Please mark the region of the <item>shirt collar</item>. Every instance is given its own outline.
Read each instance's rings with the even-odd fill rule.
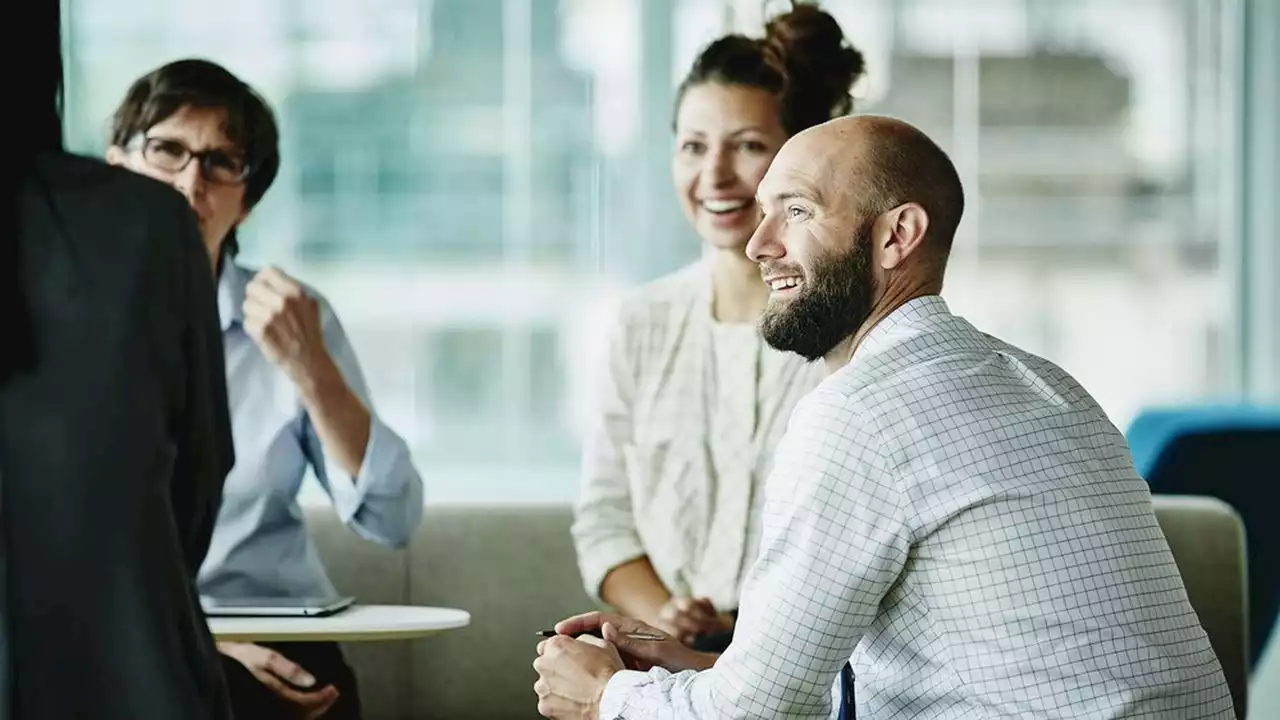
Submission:
[[[910,300],[893,311],[870,329],[859,344],[848,365],[853,365],[868,356],[876,354],[894,343],[911,328],[935,317],[952,315],[945,301],[938,295],[927,295]]]
[[[223,262],[223,268],[219,279],[217,291],[218,308],[222,331],[226,332],[234,323],[243,323],[243,308],[249,276],[249,271],[226,258]]]

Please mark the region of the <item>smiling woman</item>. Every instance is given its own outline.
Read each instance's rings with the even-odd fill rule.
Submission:
[[[852,110],[849,89],[862,73],[863,61],[831,16],[811,5],[800,5],[768,22],[763,39],[729,34],[703,49],[678,90],[674,116],[675,147],[671,176],[686,218],[706,247],[703,260],[640,288],[624,304],[615,332],[606,382],[585,447],[584,475],[573,531],[586,591],[623,611],[699,648],[722,651],[731,636],[741,583],[756,554],[763,483],[771,467],[773,450],[797,401],[823,378],[821,368],[765,346],[756,323],[770,296],[757,266],[745,256],[745,248],[760,220],[756,190],[776,152],[792,134]]]

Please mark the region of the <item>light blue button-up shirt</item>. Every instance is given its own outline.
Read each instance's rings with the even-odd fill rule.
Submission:
[[[369,410],[372,421],[363,463],[354,480],[325,450],[289,376],[265,357],[242,326],[246,286],[255,272],[227,260],[218,285],[218,304],[224,339],[228,390],[236,463],[226,480],[223,499],[206,558],[197,577],[201,596],[226,599],[240,597],[313,597],[335,592],[305,527],[298,496],[309,465],[344,523],[363,538],[386,546],[404,546],[423,517],[423,488],[405,441],[380,421],[371,404],[366,384],[355,354],[339,322],[326,300],[309,287],[306,291],[319,302],[324,343],[351,390]]]

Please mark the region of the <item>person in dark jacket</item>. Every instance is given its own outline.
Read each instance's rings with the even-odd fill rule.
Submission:
[[[207,551],[225,476],[234,463],[212,270],[191,210],[179,195],[161,183],[62,151],[59,10],[56,3],[38,3],[11,23],[22,23],[24,61],[9,92],[14,141],[0,170],[0,517],[0,719],[231,718],[220,664],[194,588],[195,574]]]

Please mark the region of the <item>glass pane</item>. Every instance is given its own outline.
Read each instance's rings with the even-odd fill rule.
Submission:
[[[673,87],[700,46],[726,28],[747,29],[766,4],[753,0],[346,0],[210,3],[190,0],[64,0],[69,13],[68,132],[72,149],[100,155],[110,114],[133,78],[173,58],[202,55],[222,63],[263,92],[282,121],[284,159],[279,178],[240,234],[246,262],[279,265],[325,292],[356,344],[379,413],[409,441],[435,499],[569,499],[577,489],[577,449],[611,299],[623,288],[681,266],[698,254],[698,243],[679,213],[668,175]],[[952,306],[980,327],[1061,363],[1090,389],[1122,428],[1142,405],[1214,393],[1234,359],[1218,351],[1228,309],[1218,188],[1233,120],[1224,115],[1218,26],[1224,0],[825,0],[868,61],[869,75],[856,91],[859,110],[895,114],[926,128],[954,155],[971,198],[945,291]]]
[[[888,81],[858,109],[899,116],[925,129],[951,153],[967,185],[968,205],[944,291],[952,307],[985,330],[1060,363],[1090,390],[1122,429],[1142,406],[1212,395],[1225,390],[1221,339],[1228,316],[1229,280],[1217,263],[1226,238],[1220,237],[1216,187],[1229,135],[1215,104],[1223,69],[1214,29],[1221,20],[1222,3],[1149,0],[1129,2],[1033,0],[915,0],[904,2],[847,0],[833,3],[856,43],[862,35],[856,17],[889,15],[892,45],[885,64],[870,67]]]

